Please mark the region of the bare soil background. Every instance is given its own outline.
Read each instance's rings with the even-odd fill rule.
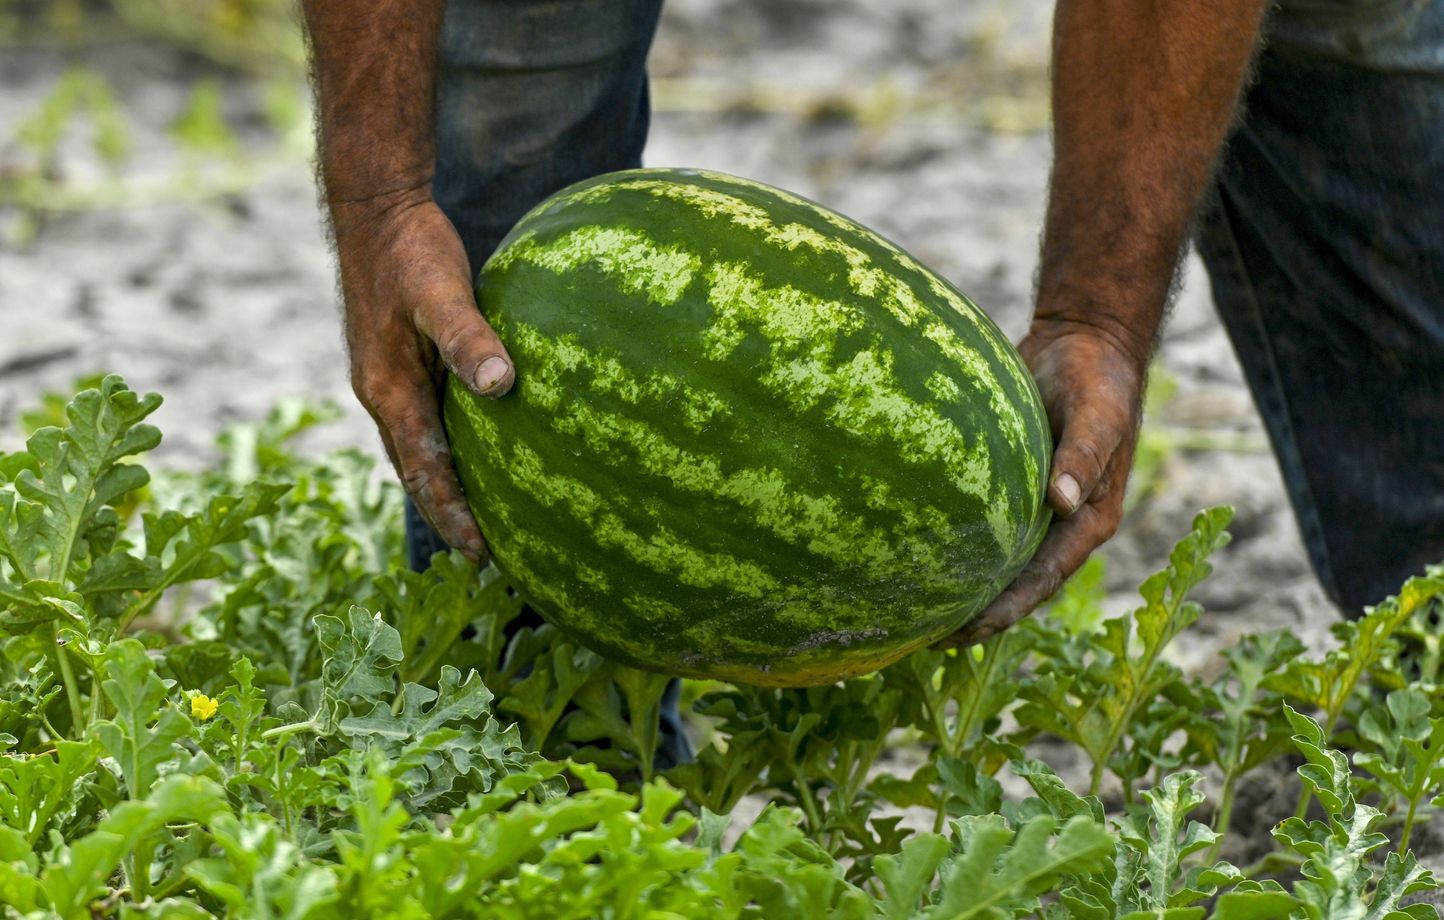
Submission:
[[[668,6],[652,58],[656,112],[647,161],[653,165],[701,166],[739,173],[805,194],[881,231],[959,285],[1016,339],[1027,324],[1049,162],[1045,73],[1051,5],[1037,1],[960,4],[939,0],[676,0]],[[214,436],[227,421],[256,418],[282,396],[302,395],[339,402],[344,419],[308,437],[316,450],[350,443],[380,453],[374,430],[349,393],[329,256],[307,162],[299,156],[257,169],[256,182],[238,193],[191,203],[163,193],[149,206],[45,215],[32,242],[0,244],[0,447],[18,444],[17,414],[49,390],[66,390],[77,377],[103,370],[123,373],[133,388],[160,390],[167,399],[156,420],[167,436],[155,462],[194,466],[212,456]],[[1191,258],[1157,364],[1177,390],[1146,422],[1163,458],[1155,479],[1104,552],[1109,607],[1124,609],[1199,508],[1225,502],[1237,507],[1233,544],[1217,556],[1216,573],[1198,595],[1207,613],[1174,649],[1181,664],[1198,673],[1216,667],[1217,652],[1245,632],[1284,627],[1316,645],[1337,616],[1310,572],[1262,428],[1212,305],[1202,268]],[[276,141],[265,125],[257,79],[155,41],[122,38],[73,49],[10,47],[0,57],[0,139],[8,138],[67,68],[80,63],[105,76],[132,118],[136,153],[128,169],[151,178],[183,166],[165,131],[199,77],[219,79],[230,125],[261,164]],[[67,146],[66,174],[82,183],[96,172],[81,136]],[[0,151],[0,171],[19,156],[13,145]]]

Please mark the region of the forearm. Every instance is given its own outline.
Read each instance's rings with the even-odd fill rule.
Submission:
[[[1142,367],[1148,359],[1188,228],[1233,115],[1247,74],[1265,7],[1263,0],[1153,0],[1059,0],[1055,15],[1053,65],[1055,158],[1045,230],[1036,319],[1090,326],[1110,338]]]
[[[317,110],[320,178],[338,235],[344,234],[354,219],[429,196],[435,160],[434,111],[437,47],[444,4],[443,0],[303,0],[302,8],[311,48]]]

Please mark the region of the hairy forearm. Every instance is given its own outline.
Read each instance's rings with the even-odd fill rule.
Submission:
[[[317,106],[320,178],[339,235],[353,212],[365,214],[429,195],[435,160],[434,121],[435,76],[438,40],[444,0],[303,0],[302,8],[310,45]]]
[[[1055,157],[1039,281],[1037,318],[1089,325],[1110,337],[1142,366],[1151,350],[1188,228],[1233,115],[1250,64],[1266,3],[1260,0],[1059,0],[1054,20],[1053,89]]]

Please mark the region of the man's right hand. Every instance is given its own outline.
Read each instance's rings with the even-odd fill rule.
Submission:
[[[350,379],[355,394],[376,423],[386,451],[407,493],[445,542],[477,561],[485,555],[486,545],[463,496],[440,417],[439,390],[448,370],[476,394],[495,398],[509,391],[514,381],[515,369],[502,343],[476,307],[468,260],[455,228],[427,194],[419,193],[354,202],[331,202],[345,310],[345,334],[350,357]]]
[[[1121,521],[1126,483],[1132,463],[1139,422],[1147,358],[1146,344],[1128,343],[1107,330],[1082,323],[1037,319],[1019,347],[1037,382],[1051,425],[1056,447],[1051,466],[1047,502],[1056,515],[1041,545],[1016,579],[985,610],[958,631],[935,644],[939,648],[969,645],[986,640],[1016,623],[1053,595],[1097,547],[1113,536]]]

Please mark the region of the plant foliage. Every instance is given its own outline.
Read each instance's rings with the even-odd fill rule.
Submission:
[[[294,455],[289,438],[331,414],[296,402],[224,434],[214,469],[152,478],[140,462],[161,436],[146,420],[161,401],[109,377],[35,414],[25,450],[0,456],[0,915],[9,918],[695,917],[962,918],[1419,918],[1436,916],[1417,896],[1437,883],[1409,850],[1411,835],[1444,800],[1444,727],[1437,639],[1444,570],[1419,576],[1357,621],[1339,623],[1334,647],[1310,656],[1291,635],[1251,635],[1227,651],[1209,680],[1182,673],[1168,648],[1203,612],[1189,597],[1227,537],[1228,509],[1203,511],[1125,616],[1102,616],[1096,567],[1066,590],[1054,610],[975,649],[919,652],[878,674],[805,691],[694,683],[685,695],[700,751],[694,762],[658,771],[658,712],[665,679],[609,663],[548,626],[523,625],[522,604],[499,573],[442,553],[424,575],[404,570],[397,488],[375,480],[369,458],[347,450],[316,461]],[[1231,825],[1238,789],[1291,756],[1302,762],[1298,814],[1269,815],[1271,841]],[[1086,766],[1076,790],[1041,759],[1070,749]]]

